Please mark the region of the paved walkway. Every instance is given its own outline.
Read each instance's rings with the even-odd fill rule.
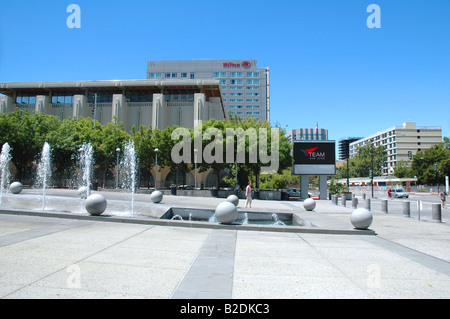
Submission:
[[[450,226],[447,220],[442,223],[405,218],[399,213],[386,214],[374,211],[374,221],[371,227],[377,235],[352,235],[299,232],[248,231],[244,230],[162,226],[147,224],[116,223],[88,220],[4,214],[0,214],[0,298],[225,298],[284,298],[450,298]],[[352,209],[335,205],[328,201],[318,201],[314,212],[305,212],[301,202],[254,201],[252,210],[261,211],[293,212],[315,224],[317,228],[352,229],[349,218]],[[164,204],[170,206],[214,207],[224,199],[164,196]],[[136,201],[146,201],[146,197],[136,196]]]

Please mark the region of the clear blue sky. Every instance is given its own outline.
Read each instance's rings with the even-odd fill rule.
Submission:
[[[271,67],[271,121],[289,129],[318,126],[329,130],[329,138],[337,140],[349,136],[366,136],[407,121],[417,122],[419,126],[442,126],[444,136],[450,136],[450,0],[343,0],[339,1],[283,0],[274,1],[258,0],[201,1],[171,0],[164,1],[44,0],[0,1],[0,82],[142,79],[146,78],[146,64],[148,60],[239,59],[257,59],[259,67]],[[367,16],[366,7],[372,3],[378,4],[381,10],[381,29],[369,29],[366,24]],[[69,29],[65,23],[69,15],[66,10],[71,2],[81,7],[81,29]]]

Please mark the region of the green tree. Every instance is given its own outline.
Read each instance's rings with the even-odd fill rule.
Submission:
[[[98,176],[101,183],[105,188],[106,175],[109,170],[116,166],[116,149],[119,148],[123,150],[126,142],[132,138],[123,128],[122,123],[119,124],[110,122],[106,125],[95,125],[92,130],[93,135],[91,141],[90,141],[94,149],[95,162],[99,172]]]
[[[141,126],[138,131],[133,132],[132,138],[135,144],[137,156],[139,158],[139,162],[140,170],[146,180],[147,187],[150,188],[151,178],[151,170],[155,164],[155,149],[158,147],[156,137],[158,130],[153,130],[152,128],[148,128],[148,129],[143,126]]]
[[[430,185],[436,185],[436,183],[443,184],[446,176],[450,176],[450,140],[448,137],[444,137],[443,141],[427,149],[417,152],[413,159],[411,166],[412,171],[417,178],[419,184]]]
[[[37,113],[30,113],[24,110],[16,109],[16,111],[4,114],[0,114],[0,142],[2,146],[7,141],[11,148],[12,161],[16,168],[18,173],[17,180],[22,181],[25,177],[24,175],[26,171],[30,172],[34,161],[39,157],[42,148],[50,133],[58,128],[60,121],[54,116]]]
[[[410,178],[414,177],[414,173],[412,169],[411,168],[410,163],[407,161],[402,160],[397,162],[394,171],[394,176],[398,177],[399,178]]]
[[[387,158],[386,148],[382,146],[375,147],[370,141],[368,144],[357,148],[357,155],[350,160],[350,177],[363,177],[372,176],[372,175],[370,174],[373,168],[373,177],[382,175],[382,169],[385,165]]]

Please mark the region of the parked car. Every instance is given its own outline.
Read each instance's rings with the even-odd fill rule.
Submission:
[[[300,199],[301,197],[301,193],[300,189],[296,188],[290,188],[286,189],[286,200],[289,200],[291,198]],[[309,192],[308,195],[308,197],[312,197],[312,193]]]
[[[391,196],[394,198],[408,198],[409,196],[409,194],[402,189],[393,189],[391,193]]]
[[[289,200],[291,198],[295,198],[300,199],[301,193],[300,194],[300,189],[296,188],[289,188],[287,189],[286,190],[286,200]]]

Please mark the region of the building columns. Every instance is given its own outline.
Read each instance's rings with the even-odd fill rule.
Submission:
[[[89,109],[87,96],[83,95],[74,95],[73,108],[73,118],[77,119],[77,121],[81,117],[89,117]]]

